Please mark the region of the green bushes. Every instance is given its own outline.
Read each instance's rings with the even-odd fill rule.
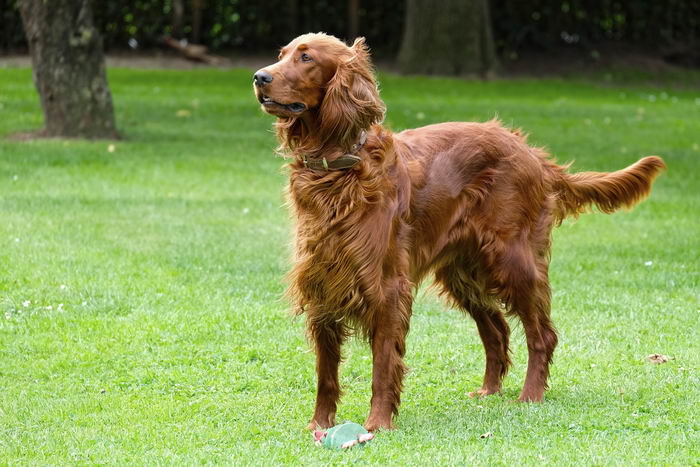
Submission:
[[[512,0],[492,0],[492,18],[497,45],[501,51],[516,52],[525,49],[546,49],[561,45],[566,45],[594,50],[598,44],[605,42],[619,42],[669,51],[693,53],[691,48],[700,49],[700,2],[689,0],[667,0],[663,1],[641,0],[531,0],[527,2]]]
[[[662,2],[649,0],[533,0],[526,2],[515,0],[491,0],[492,21],[499,52],[507,54],[534,49],[547,49],[560,46],[593,50],[602,42],[612,41],[666,49],[698,49],[700,25],[700,3],[695,0],[667,0]],[[300,32],[323,31],[342,37],[347,35],[347,1],[319,0],[310,2],[279,0],[205,0],[201,13],[200,41],[214,49],[231,49],[259,51],[278,47]],[[131,46],[150,48],[158,45],[162,37],[172,33],[173,0],[102,0],[96,9],[97,21],[102,28],[106,49],[127,49]],[[375,51],[381,55],[393,56],[398,49],[403,28],[405,0],[361,1],[358,14],[359,34],[365,35]],[[26,46],[17,6],[18,0],[0,0],[0,51],[21,50]],[[184,0],[183,34],[191,39],[194,15],[191,0]]]

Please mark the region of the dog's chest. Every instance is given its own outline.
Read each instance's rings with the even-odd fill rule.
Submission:
[[[381,300],[380,285],[383,279],[383,266],[385,262],[391,219],[384,207],[348,198],[341,200],[330,197],[328,192],[313,193],[302,192],[312,198],[299,198],[300,194],[290,190],[296,221],[296,256],[291,276],[294,288],[309,310],[346,317],[352,317],[365,312],[370,304]]]

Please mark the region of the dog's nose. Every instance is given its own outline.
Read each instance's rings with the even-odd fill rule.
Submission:
[[[254,75],[253,80],[255,85],[261,87],[273,81],[273,76],[265,70],[258,70]]]

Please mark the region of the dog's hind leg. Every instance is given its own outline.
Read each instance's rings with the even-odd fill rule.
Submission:
[[[548,278],[548,259],[546,254],[536,256],[526,242],[511,244],[501,260],[500,278],[502,285],[502,295],[508,306],[510,312],[518,316],[523,324],[528,350],[528,364],[525,382],[519,400],[524,401],[541,401],[546,388],[552,356],[557,343],[556,331],[550,319],[550,308],[551,296]]]
[[[507,322],[502,312],[497,308],[489,307],[473,304],[467,310],[475,321],[486,352],[486,365],[483,384],[479,390],[470,393],[469,397],[489,395],[500,392],[503,378],[506,374],[511,363],[509,356],[509,338],[510,330]]]
[[[525,332],[528,350],[528,364],[525,382],[519,400],[525,402],[537,402],[542,400],[547,383],[552,356],[557,343],[557,336],[548,314],[531,314],[527,313],[520,314]],[[539,304],[535,303],[529,306],[538,308],[544,306],[543,299]]]
[[[471,315],[475,322],[485,350],[486,362],[484,378],[482,386],[479,390],[469,393],[470,397],[488,395],[500,392],[503,378],[507,372],[511,362],[509,356],[509,344],[510,328],[496,300],[485,295],[482,287],[469,277],[469,273],[456,263],[437,270],[435,274],[436,280],[442,287],[444,293],[460,308]]]

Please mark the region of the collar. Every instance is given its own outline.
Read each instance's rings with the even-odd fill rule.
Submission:
[[[305,167],[315,170],[324,170],[328,171],[333,170],[340,170],[352,168],[354,166],[361,160],[361,157],[355,154],[362,148],[367,138],[367,131],[362,130],[360,134],[358,142],[352,146],[350,152],[337,158],[332,161],[327,161],[325,157],[320,159],[310,159],[305,155],[302,160]]]

